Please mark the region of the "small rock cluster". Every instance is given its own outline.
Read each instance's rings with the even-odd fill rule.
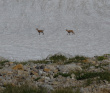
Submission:
[[[74,87],[74,89],[79,88],[81,93],[110,93],[110,84],[108,81],[103,81],[98,85],[95,84],[97,83],[91,84],[93,85],[83,87],[85,81],[83,80],[77,80],[75,74],[73,73],[71,73],[69,76],[68,73],[77,71],[82,71],[83,69],[82,64],[80,63],[74,63],[74,62],[69,64],[63,65],[65,64],[61,65],[53,63],[45,64],[40,64],[28,63],[25,65],[18,63],[17,64],[13,62],[7,62],[1,70],[0,68],[0,89],[4,89],[4,85],[8,84],[12,84],[13,86],[17,85],[21,85],[25,83],[28,83],[29,85],[33,85],[37,87],[41,86],[46,88],[50,90],[53,90],[60,87],[66,88],[64,87]],[[98,61],[94,61],[94,58],[89,58],[88,61],[83,61],[87,64],[90,64],[88,63],[94,64],[88,68],[90,69],[84,69],[90,72],[94,71],[97,72],[103,71],[103,69],[97,68],[94,67],[100,65],[100,62]],[[108,59],[101,62],[103,64],[108,63],[108,64],[110,63],[110,59]],[[109,65],[104,65],[103,68],[105,69],[109,69]],[[67,74],[67,76],[63,76],[62,74]],[[107,92],[108,90],[109,92]]]

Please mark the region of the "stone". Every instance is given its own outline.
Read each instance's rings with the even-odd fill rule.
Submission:
[[[87,63],[89,63],[88,59],[84,59],[86,60],[82,60],[82,62]]]
[[[11,71],[7,71],[7,75],[12,75],[14,73]]]
[[[9,62],[9,65],[13,65],[14,63],[13,62]]]
[[[24,70],[23,67],[23,65],[21,64],[19,64],[15,66],[11,69],[16,70]]]
[[[109,65],[108,69],[110,72],[110,62]]]
[[[67,65],[62,65],[58,67],[58,70],[61,72],[66,72],[78,70],[78,71],[82,71],[82,70],[81,66],[79,66],[75,64],[69,64]]]
[[[24,74],[22,70],[18,70],[18,76],[20,76]]]
[[[36,71],[32,71],[30,72],[34,75],[39,76],[38,73],[34,72]]]
[[[89,63],[96,64],[96,60],[95,62],[94,59],[88,58],[90,59],[87,59]]]
[[[74,81],[75,79],[75,74],[71,74],[71,77]]]
[[[8,63],[7,65],[6,63],[5,67],[9,67]]]
[[[1,81],[2,81],[1,77],[0,80]]]
[[[38,66],[34,67],[37,69],[40,69],[40,67]]]
[[[56,69],[54,65],[47,65],[46,68],[48,68],[53,71],[54,70]]]
[[[5,61],[6,59],[5,58],[0,56],[0,61]]]
[[[38,74],[41,75],[43,74],[43,71],[42,70],[38,70]]]
[[[98,92],[99,88],[101,90],[105,88],[108,92],[108,89],[110,89],[110,85],[108,81],[104,80],[101,80],[99,83],[101,84],[97,86],[96,82],[93,82],[90,86],[83,86],[84,83],[85,85],[85,80],[77,80],[75,74],[71,72],[73,72],[78,70],[80,71],[82,70],[81,66],[82,66],[82,63],[73,63],[64,65],[54,64],[40,64],[24,65],[24,66],[21,64],[15,65],[13,62],[13,65],[9,65],[9,63],[8,63],[4,65],[3,69],[0,69],[0,87],[3,87],[4,84],[8,84],[8,83],[16,85],[20,85],[26,83],[24,82],[28,82],[30,85],[39,86],[46,85],[47,89],[50,90],[54,88],[63,87],[75,87],[75,91],[80,85],[80,87],[84,88],[79,90],[83,92],[81,93],[104,93],[102,92]],[[100,64],[100,62],[98,62],[94,65],[90,65],[87,70],[84,71],[91,72],[100,72],[103,70],[100,68],[95,68],[95,66],[99,66]],[[108,70],[109,63],[105,63],[105,61],[101,61],[103,68],[106,68],[104,69]],[[64,74],[69,73],[71,73],[71,75],[67,77],[63,77],[63,76],[59,74],[60,72]],[[91,63],[85,63],[87,64],[83,64],[85,67],[88,64],[88,65]],[[58,77],[55,77],[54,79],[55,74],[56,76],[58,73]],[[103,64],[107,64],[107,66],[103,66]],[[6,68],[5,65],[8,65]],[[93,60],[91,59],[91,61],[95,61]],[[105,89],[104,92],[106,93]],[[98,78],[97,76],[96,80]],[[95,77],[94,80],[95,81]]]
[[[42,78],[37,81],[39,82],[45,82],[45,80],[46,79]]]
[[[104,84],[108,85],[109,82],[105,80],[103,80]]]
[[[48,90],[54,90],[54,89],[51,85],[45,84],[41,86],[45,88]]]
[[[59,71],[56,69],[52,71],[55,73],[57,73]]]
[[[90,69],[95,69],[95,67],[94,66],[90,66]]]
[[[54,85],[58,85],[60,83],[56,81],[55,81],[51,83]]]
[[[33,75],[32,78],[35,79],[38,77],[35,75]]]
[[[50,75],[50,79],[53,79],[53,75]]]
[[[46,67],[43,65],[42,65],[38,68],[43,69]]]
[[[47,68],[44,68],[45,73],[46,72],[49,72],[51,70]]]
[[[82,86],[80,89],[80,93],[84,93],[84,88]]]

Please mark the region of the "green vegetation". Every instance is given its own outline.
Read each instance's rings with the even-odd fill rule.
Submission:
[[[31,85],[31,87],[27,85],[15,86],[13,86],[9,84],[9,85],[4,86],[7,88],[5,89],[1,92],[0,93],[48,93],[46,89],[41,87],[39,88],[35,88],[34,86],[32,87]]]
[[[84,59],[85,61],[87,58],[88,57],[78,55],[74,56],[76,57],[70,58],[65,62],[65,64],[69,64],[74,62],[75,63],[82,63]]]
[[[50,57],[49,57],[49,60],[46,59],[43,59],[43,60],[28,60],[28,61],[22,61],[22,62],[13,62],[17,64],[22,64],[22,65],[30,64],[31,63],[37,64],[40,63],[40,64],[48,64],[51,61],[53,63],[69,64],[73,62],[75,63],[82,62],[82,61],[87,59],[87,57],[81,56],[78,55],[72,58],[70,58],[68,59],[67,57],[64,56],[64,55],[57,55],[57,54],[54,55]],[[9,62],[9,61],[6,61]],[[3,63],[5,64],[4,62]],[[49,60],[51,60],[49,61]]]
[[[107,59],[103,56],[98,56],[95,58],[99,61],[104,61],[102,60]]]
[[[93,79],[90,78],[85,81],[85,86],[91,86],[89,85],[93,84]]]
[[[82,69],[85,70],[83,69],[88,69],[92,66],[95,66],[93,64],[89,63],[82,63]]]
[[[79,89],[78,89],[74,91],[73,90],[72,88],[64,88],[60,89],[61,88],[57,89],[51,93],[80,93]]]
[[[58,72],[57,75],[56,73],[53,77],[55,78],[59,76]]]
[[[25,61],[23,62],[18,62],[20,63],[16,62],[16,64],[20,64],[25,65],[29,63]]]
[[[9,60],[2,60],[4,61],[0,61],[0,65],[3,66],[4,66],[5,63],[9,62]]]
[[[41,63],[47,64],[49,62],[44,59],[42,60],[29,60],[28,63],[32,63],[37,64],[38,63],[43,64]]]
[[[72,76],[71,75],[71,73],[58,73],[54,75],[54,78],[58,77],[60,75],[64,77]]]
[[[4,68],[0,66],[0,69]]]
[[[41,87],[37,88],[33,86],[30,86],[27,84],[19,86],[14,86],[10,84],[6,85],[5,84],[5,88],[2,92],[1,90],[0,93],[80,93],[79,90],[80,89],[78,89],[73,92],[73,89],[71,88],[64,88],[60,89],[60,88],[53,91],[49,91],[45,88]]]
[[[39,77],[34,80],[37,81],[42,78],[40,77]]]
[[[100,80],[106,80],[110,82],[110,72],[106,71],[104,72],[75,72],[74,74],[76,75],[76,79],[79,80],[90,79],[91,78],[100,77]]]
[[[20,62],[15,62],[13,63],[20,64],[24,65],[33,63],[36,64],[40,63],[41,64],[47,64],[49,62],[44,59],[42,60],[32,60]]]
[[[74,60],[80,61],[88,59],[86,57],[77,55],[78,56],[73,57],[76,59]]]
[[[68,59],[64,56],[62,55],[58,55],[54,54],[56,55],[51,56],[49,59],[55,63],[60,61],[64,61],[63,62],[67,60]]]

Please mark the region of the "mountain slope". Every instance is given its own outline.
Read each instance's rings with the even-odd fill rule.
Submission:
[[[110,1],[108,0],[104,0],[106,1],[100,0],[49,0],[0,0],[0,52],[0,56],[2,56],[10,59],[19,60],[37,59],[41,59],[46,57],[50,54],[53,54],[58,52],[62,52],[67,53],[73,55],[78,55],[76,54],[89,56],[100,55],[106,53],[110,53],[109,47],[110,45],[110,39],[109,41],[110,33]],[[75,33],[75,35],[67,35],[66,29],[73,29]],[[36,28],[43,29],[45,34],[46,35],[39,35],[37,31],[36,32]]]

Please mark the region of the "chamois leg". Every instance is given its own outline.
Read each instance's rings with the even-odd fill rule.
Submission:
[[[44,31],[43,34],[44,36]]]

